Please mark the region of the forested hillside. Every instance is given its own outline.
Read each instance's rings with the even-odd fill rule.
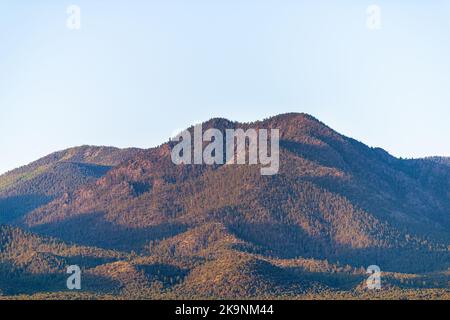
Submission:
[[[9,223],[29,212],[68,192],[72,192],[80,186],[93,182],[104,175],[113,167],[137,155],[141,151],[137,149],[120,149],[109,147],[99,147],[83,146],[54,153],[28,165],[9,172],[0,177],[0,223]]]
[[[284,114],[253,123],[238,123],[223,119],[213,119],[203,124],[203,128],[280,129],[280,169],[278,175],[262,176],[259,165],[174,165],[171,160],[172,141],[148,150],[124,150],[86,147],[58,153],[0,177],[0,211],[3,221],[21,228],[2,228],[2,273],[19,275],[20,280],[44,274],[59,274],[72,257],[79,257],[88,279],[86,288],[78,297],[154,298],[205,297],[230,298],[267,297],[290,298],[326,297],[335,298],[448,298],[450,263],[450,168],[444,158],[398,159],[379,148],[372,148],[336,132],[311,116],[304,114]],[[43,294],[51,299],[57,290],[63,296],[69,294],[57,286],[42,290],[26,279],[22,289],[15,292],[7,285],[0,286],[0,291],[10,294]],[[383,271],[383,292],[371,293],[365,289],[366,267],[377,264]],[[23,201],[38,195],[41,201]]]

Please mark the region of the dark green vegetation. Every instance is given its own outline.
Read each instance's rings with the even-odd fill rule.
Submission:
[[[447,159],[435,158],[415,160],[398,159],[377,148],[372,148],[337,133],[312,117],[304,114],[286,114],[250,124],[241,124],[213,118],[203,128],[280,128],[280,173],[273,176],[261,176],[259,166],[236,165],[206,166],[191,165],[175,166],[169,157],[173,141],[148,150],[83,147],[57,153],[0,177],[0,221],[11,226],[0,228],[0,290],[5,296],[23,298],[341,298],[398,298],[449,299],[450,247],[450,169]],[[65,267],[77,263],[83,270],[83,292],[74,293],[65,289]],[[381,266],[383,290],[375,293],[365,290],[366,267],[373,264]]]

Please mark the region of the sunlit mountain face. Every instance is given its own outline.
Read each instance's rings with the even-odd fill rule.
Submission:
[[[122,149],[84,146],[55,153],[0,177],[0,293],[5,297],[21,296],[28,298],[143,298],[164,299],[187,298],[374,298],[405,298],[448,299],[450,256],[450,167],[446,158],[399,159],[379,148],[371,148],[360,142],[340,134],[310,115],[289,113],[250,123],[241,123],[216,118],[202,124],[202,130],[215,129],[225,133],[227,129],[279,130],[279,171],[272,175],[261,175],[261,164],[175,164],[170,156],[177,142],[173,140],[151,149]],[[80,266],[81,290],[69,290],[66,285],[68,266]],[[382,273],[381,289],[373,291],[367,287],[368,266],[378,266]],[[250,144],[246,142],[244,151],[249,152]]]

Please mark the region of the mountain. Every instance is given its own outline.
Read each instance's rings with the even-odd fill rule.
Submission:
[[[437,163],[446,165],[450,165],[450,157],[427,157],[429,158],[425,158],[425,160],[432,161]]]
[[[57,168],[61,163],[66,164],[65,156],[50,156],[52,172],[57,172],[61,183],[52,188],[40,182],[34,184],[41,195],[49,194],[49,199],[36,206],[12,215],[15,219],[8,221],[33,236],[51,241],[60,241],[67,246],[95,248],[95,252],[118,252],[116,260],[85,268],[89,275],[109,282],[93,289],[95,293],[126,297],[177,298],[219,297],[223,298],[274,297],[311,297],[356,298],[385,297],[408,298],[420,296],[427,298],[447,298],[450,261],[450,171],[447,162],[434,159],[398,159],[379,148],[371,148],[358,141],[341,135],[310,115],[290,113],[251,123],[240,123],[218,118],[203,123],[203,129],[216,128],[220,130],[241,128],[280,129],[280,167],[278,175],[261,176],[260,165],[175,165],[170,158],[174,140],[148,150],[103,150],[103,156],[86,156],[85,150],[68,162],[108,167],[79,174],[78,183],[71,182]],[[18,185],[35,179],[38,164],[1,178],[1,186],[13,180],[5,190],[22,190],[21,197],[35,194]],[[364,289],[366,267],[376,264],[382,269],[385,292],[374,294]],[[0,203],[0,210],[6,214],[10,209]],[[26,178],[12,180],[24,172]]]
[[[30,293],[60,291],[61,287],[65,286],[66,280],[65,273],[68,265],[83,265],[83,270],[96,267],[96,266],[126,258],[128,255],[123,253],[73,245],[67,245],[56,239],[41,237],[14,227],[6,226],[0,226],[0,272],[1,276],[0,287],[0,292],[11,295],[21,293]],[[111,283],[107,286],[109,280],[104,280],[99,276],[90,276],[86,282],[89,288],[100,291],[106,288],[112,289]]]
[[[0,177],[0,223],[8,223],[28,212],[68,192],[72,192],[80,186],[93,182],[108,172],[112,167],[137,155],[141,151],[137,149],[120,149],[109,147],[101,147],[83,146],[54,153],[25,166],[9,172]]]

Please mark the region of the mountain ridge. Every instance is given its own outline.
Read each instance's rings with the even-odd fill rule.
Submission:
[[[279,126],[283,128],[281,135],[281,147],[288,155],[287,160],[291,160],[293,155],[298,160],[299,156],[304,169],[307,163],[311,165],[315,175],[321,178],[327,177],[334,180],[345,179],[349,171],[361,170],[364,175],[365,167],[371,163],[364,160],[358,162],[349,160],[353,155],[366,153],[375,166],[381,166],[378,162],[379,152],[349,138],[341,136],[312,117],[301,114],[288,114],[277,117],[273,117],[252,125],[262,128]],[[129,163],[122,164],[115,168],[104,177],[99,179],[94,186],[84,193],[85,195],[93,191],[106,190],[105,197],[110,197],[110,190],[119,187],[120,191],[117,196],[136,198],[136,193],[134,186],[140,185],[144,194],[156,183],[166,183],[171,184],[171,179],[184,181],[182,176],[186,174],[195,178],[200,176],[206,171],[213,175],[222,168],[210,168],[203,166],[182,168],[171,166],[167,144],[163,144],[159,147],[147,150],[136,159]],[[402,170],[396,172],[402,179],[412,180],[410,176]],[[401,163],[402,161],[391,156],[387,162]],[[312,159],[311,154],[319,148],[320,153]],[[417,224],[422,223],[423,216],[417,215]],[[235,125],[245,127],[253,124],[241,124],[234,122]],[[90,200],[83,197],[83,206]],[[424,201],[428,201],[427,194],[423,193]],[[166,170],[170,176],[160,174]],[[372,177],[364,177],[364,183]],[[280,121],[285,121],[288,120],[287,124],[280,124]],[[99,206],[94,211],[102,211]],[[284,171],[285,179],[289,175]],[[319,165],[320,171],[316,172]],[[297,167],[292,165],[293,170]],[[316,163],[311,164],[311,160]],[[286,165],[290,161],[285,161]],[[411,216],[406,218],[411,220]]]
[[[102,176],[114,166],[137,155],[141,150],[136,148],[122,149],[107,147],[81,146],[58,151],[22,167],[18,168],[0,176],[0,223],[9,220],[1,216],[17,217],[69,191],[75,190],[78,186],[92,182]]]
[[[433,294],[448,286],[447,275],[450,268],[450,192],[450,169],[443,159],[398,159],[380,148],[372,148],[354,139],[342,135],[310,115],[299,113],[288,113],[253,122],[241,123],[221,118],[214,118],[202,123],[203,130],[214,127],[222,131],[228,128],[280,129],[280,169],[277,175],[261,176],[258,165],[174,165],[171,160],[171,151],[176,141],[169,141],[151,149],[134,149],[110,156],[108,152],[119,152],[114,149],[104,151],[103,156],[88,156],[82,151],[69,158],[95,162],[95,166],[108,165],[105,161],[118,160],[109,169],[83,183],[73,185],[34,208],[30,208],[6,222],[41,237],[54,239],[77,246],[122,252],[127,257],[95,266],[89,271],[103,289],[99,291],[136,297],[225,297],[300,296],[310,294],[336,295],[336,291],[343,290],[357,296],[367,294],[361,289],[366,266],[374,264],[379,265],[388,277],[389,288],[399,297],[407,290],[421,290],[420,282],[430,283]],[[38,255],[36,261],[53,261],[51,257]],[[238,284],[239,275],[246,280]],[[227,289],[231,282],[236,290]],[[46,185],[34,179],[41,187]],[[4,209],[0,200],[0,212]]]

